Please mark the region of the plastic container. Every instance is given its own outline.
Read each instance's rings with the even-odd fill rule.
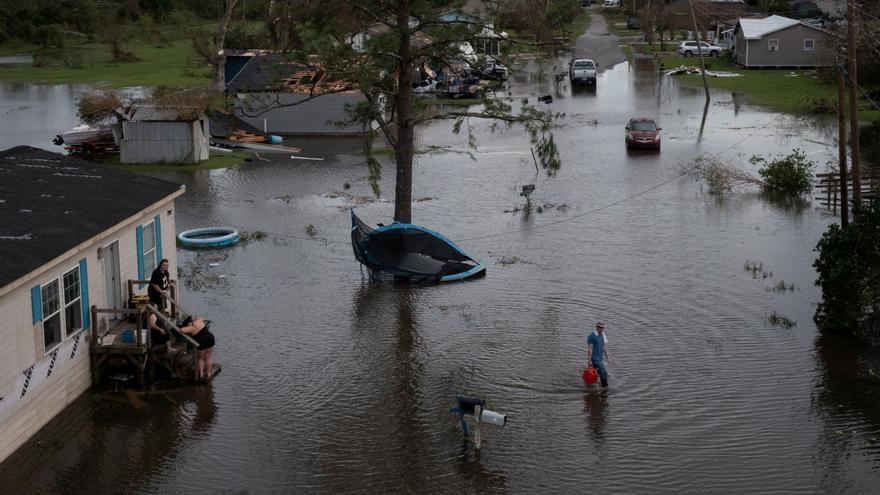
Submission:
[[[599,375],[597,370],[592,367],[588,367],[583,371],[582,377],[585,383],[591,385],[597,383]]]
[[[496,426],[501,427],[505,426],[506,422],[506,415],[498,413],[493,411],[487,410],[482,410],[481,416],[480,420],[484,423],[491,424]]]

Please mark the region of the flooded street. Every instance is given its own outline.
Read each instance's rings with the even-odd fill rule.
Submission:
[[[488,268],[486,278],[445,285],[407,285],[371,281],[354,258],[349,237],[349,207],[370,224],[391,222],[394,173],[390,157],[384,157],[381,199],[373,198],[359,141],[288,139],[286,143],[324,161],[297,161],[282,155],[233,168],[154,175],[187,185],[187,193],[177,200],[177,230],[216,225],[268,233],[267,238],[223,250],[178,252],[183,307],[212,319],[222,371],[210,386],[174,388],[154,393],[92,393],[74,403],[66,414],[0,467],[0,493],[295,493],[408,492],[431,493],[581,493],[597,488],[606,493],[874,493],[880,462],[880,418],[877,394],[854,390],[853,366],[866,358],[820,342],[812,317],[819,296],[812,267],[816,242],[834,217],[808,202],[778,201],[755,192],[735,192],[719,198],[683,170],[703,153],[749,167],[749,156],[783,154],[800,147],[823,169],[836,155],[834,127],[745,105],[743,97],[715,90],[702,134],[703,89],[659,78],[649,60],[634,66],[625,62],[600,73],[596,91],[555,91],[551,73],[565,68],[531,64],[510,82],[511,101],[554,93],[553,110],[566,113],[554,133],[564,162],[555,178],[536,173],[525,132],[517,128],[489,132],[489,123],[475,121],[479,147],[472,160],[465,154],[467,137],[452,135],[452,122],[438,121],[420,130],[414,177],[413,221],[444,234]],[[0,148],[32,143],[59,152],[48,140],[73,125],[73,87],[0,85],[3,118]],[[464,443],[453,407],[456,394],[485,397],[491,409],[510,415],[507,427],[486,432],[481,453]],[[586,337],[597,319],[607,324],[610,389],[586,388],[580,376],[586,362]],[[661,152],[626,152],[623,126],[632,116],[653,116],[664,130]],[[541,209],[524,215],[521,186],[535,183],[532,203]],[[773,312],[797,323],[788,330],[766,322]],[[757,274],[743,268],[747,261],[763,264]]]

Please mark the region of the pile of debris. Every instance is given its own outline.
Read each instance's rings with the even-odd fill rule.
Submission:
[[[703,73],[701,68],[697,67],[683,65],[665,72],[667,76],[681,74],[696,75],[700,75]],[[705,75],[712,77],[739,77],[744,74],[726,71],[715,71],[705,70]]]

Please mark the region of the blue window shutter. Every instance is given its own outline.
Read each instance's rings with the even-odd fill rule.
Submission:
[[[137,257],[138,279],[143,281],[145,278],[145,265],[143,251],[144,244],[143,239],[143,229],[141,225],[136,228],[136,241]]]
[[[80,275],[80,288],[82,312],[82,325],[83,329],[89,329],[90,325],[90,316],[89,295],[88,280],[87,261],[85,258],[79,261]]]
[[[31,289],[32,308],[33,322],[34,324],[42,320],[41,290],[40,284]]]
[[[160,215],[156,215],[154,218],[155,244],[156,248],[156,266],[158,266],[160,261],[163,259],[162,251],[161,232],[161,226]]]

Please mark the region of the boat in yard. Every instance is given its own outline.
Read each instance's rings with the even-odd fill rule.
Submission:
[[[357,260],[372,271],[386,273],[397,279],[419,282],[450,282],[485,275],[485,267],[466,254],[451,241],[438,233],[420,226],[396,222],[389,225],[380,225],[374,229],[368,226],[356,216],[352,209],[351,214],[352,229],[351,233],[353,250]]]
[[[53,141],[54,144],[63,146],[69,153],[74,154],[111,153],[119,151],[119,145],[112,126],[91,126],[87,124],[82,124],[70,130],[57,135]]]

